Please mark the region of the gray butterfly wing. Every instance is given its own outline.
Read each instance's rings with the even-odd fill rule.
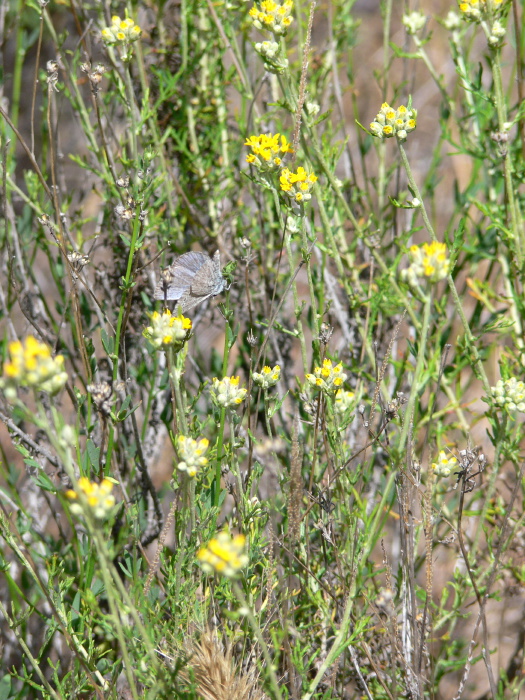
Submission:
[[[186,292],[181,296],[176,305],[176,310],[180,305],[183,315],[189,311],[196,306],[211,296],[212,295],[200,296],[193,296],[190,292]]]
[[[207,258],[206,262],[196,274],[191,285],[190,292],[193,296],[207,296],[219,294],[224,287],[224,278],[223,280],[220,264],[220,255],[218,250],[212,258]]]
[[[225,286],[225,282],[221,271],[219,250],[215,252],[213,258],[208,258],[196,274],[190,287],[179,299],[179,303],[184,313],[211,296],[214,296],[222,292]]]
[[[161,278],[155,289],[154,295],[154,299],[167,300],[179,300],[190,288],[198,271],[210,260],[206,254],[199,252],[191,251],[177,258],[168,269],[171,278],[167,287]]]
[[[222,271],[220,263],[220,254],[217,249],[212,259],[213,267],[213,277],[215,281],[215,288],[211,295],[218,295],[225,289],[226,283],[222,275]]]

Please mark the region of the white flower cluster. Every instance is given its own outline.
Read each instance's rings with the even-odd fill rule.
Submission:
[[[495,386],[490,388],[494,404],[509,411],[514,411],[525,412],[525,386],[524,382],[516,380],[514,377],[504,381],[500,379]]]
[[[419,12],[415,11],[408,14],[404,15],[402,19],[403,24],[410,35],[414,35],[423,28],[426,22],[426,16]]]
[[[209,442],[206,438],[202,438],[197,441],[189,437],[179,435],[177,441],[177,450],[180,460],[177,466],[178,470],[186,472],[189,477],[195,477],[199,469],[208,464],[208,459],[204,456],[209,446]]]
[[[342,389],[338,389],[335,395],[335,400],[334,407],[336,412],[341,415],[345,414],[349,409],[354,407],[356,400],[354,392]]]

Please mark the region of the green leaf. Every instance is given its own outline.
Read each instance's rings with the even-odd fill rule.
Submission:
[[[10,675],[4,675],[0,681],[0,700],[8,700],[11,696],[12,680]]]
[[[88,439],[86,446],[86,450],[89,460],[90,464],[93,469],[97,470],[99,465],[100,452],[100,448],[95,446],[95,445],[91,439]]]

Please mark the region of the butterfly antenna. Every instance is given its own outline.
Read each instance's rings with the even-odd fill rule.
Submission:
[[[165,247],[160,250],[154,257],[142,266],[137,269],[137,273],[141,271],[150,265],[154,262],[169,248],[170,248],[170,244],[168,243]]]

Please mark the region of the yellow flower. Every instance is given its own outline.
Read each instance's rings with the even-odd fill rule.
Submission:
[[[409,251],[412,261],[409,269],[404,271],[402,276],[412,285],[417,285],[417,277],[426,278],[431,282],[437,282],[445,278],[448,274],[450,267],[450,262],[447,256],[447,251],[445,243],[433,242],[430,244],[426,243],[421,246],[413,245]]]
[[[239,388],[240,376],[233,377],[225,377],[221,380],[214,378],[212,380],[212,387],[210,391],[213,402],[220,408],[230,408],[240,404],[245,399],[247,392],[247,388]]]
[[[330,359],[324,359],[322,367],[314,367],[314,374],[307,374],[306,379],[312,387],[319,389],[328,394],[338,394],[337,390],[342,386],[347,376],[342,370],[342,362],[334,366]]]
[[[278,133],[274,135],[270,134],[261,134],[258,136],[253,135],[247,138],[244,145],[249,146],[252,152],[246,157],[246,161],[256,167],[261,171],[265,172],[279,169],[282,164],[282,155],[294,152],[285,136]]]
[[[82,494],[93,517],[98,520],[102,520],[106,518],[115,504],[115,499],[111,492],[113,488],[113,483],[107,479],[103,479],[100,484],[91,481],[85,477],[81,477],[78,481],[78,491]],[[80,502],[72,504],[71,509],[75,514],[83,514],[82,500]],[[79,494],[73,490],[67,490],[65,494],[71,501],[79,501]]]
[[[409,110],[406,106],[402,105],[395,110],[387,103],[383,103],[380,112],[376,115],[375,119],[370,125],[370,131],[372,135],[381,138],[389,138],[395,135],[400,142],[404,142],[407,138],[407,134],[416,128],[417,111],[413,109]]]
[[[293,20],[291,13],[293,9],[293,0],[285,0],[283,4],[278,3],[273,0],[262,0],[259,7],[255,5],[250,9],[249,14],[253,24],[258,30],[267,30],[278,36],[285,35]]]
[[[280,177],[280,186],[282,191],[286,193],[289,197],[297,202],[305,202],[312,198],[310,192],[318,178],[315,174],[309,173],[302,167],[298,167],[296,174],[287,168],[283,168]]]
[[[281,369],[279,365],[275,365],[272,369],[268,366],[264,366],[261,373],[253,372],[253,377],[254,383],[260,386],[264,389],[267,389],[273,386],[279,381]]]
[[[227,531],[223,531],[214,538],[211,539],[206,547],[202,547],[198,552],[197,557],[203,569],[206,573],[211,573],[216,572],[228,577],[232,577],[236,575],[238,571],[247,565],[249,560],[245,550],[245,536],[241,534],[237,535],[232,538]]]
[[[473,21],[478,22],[487,19],[494,19],[501,14],[502,8],[502,0],[462,0],[459,4],[459,9],[463,16],[468,21]]]
[[[165,309],[162,314],[156,311],[149,316],[153,324],[144,329],[143,334],[153,345],[157,349],[163,349],[169,346],[174,346],[178,349],[180,349],[189,336],[192,326],[191,320],[181,314],[177,316],[173,316],[170,310]]]
[[[441,450],[437,462],[432,463],[431,467],[435,474],[440,477],[448,477],[454,470],[458,468],[458,460],[453,456],[447,457],[446,451]]]
[[[5,379],[3,384],[27,386],[53,394],[61,390],[67,381],[67,374],[64,370],[64,358],[61,354],[52,358],[50,350],[45,344],[41,343],[32,336],[27,336],[24,342],[16,341],[9,343],[8,348],[11,361],[4,364],[3,370]]]
[[[133,42],[139,38],[142,31],[140,27],[131,19],[129,18],[122,20],[116,15],[112,17],[111,25],[103,29],[101,33],[103,40],[108,44],[125,44]]]

